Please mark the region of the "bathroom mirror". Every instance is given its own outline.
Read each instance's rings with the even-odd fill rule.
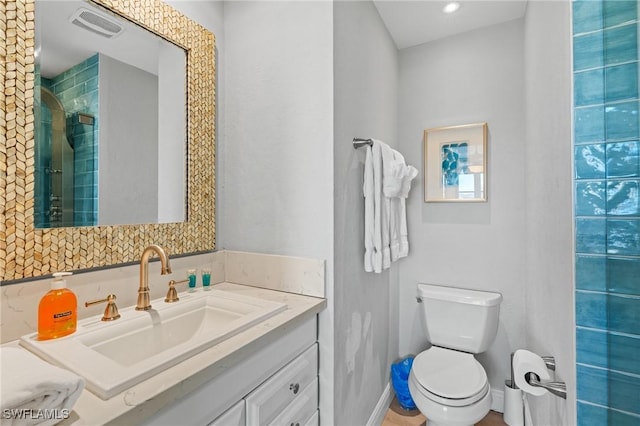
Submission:
[[[114,14],[179,47],[186,55],[186,147],[181,148],[186,154],[186,172],[186,179],[172,182],[183,187],[186,195],[186,217],[183,222],[61,227],[44,229],[36,227],[35,214],[35,101],[36,83],[35,0],[6,0],[0,3],[0,52],[6,60],[0,62],[0,171],[0,279],[3,284],[19,279],[37,277],[59,271],[81,270],[138,261],[144,248],[150,244],[160,244],[172,255],[213,251],[215,247],[215,42],[213,34],[160,0],[133,2],[129,0],[95,0],[90,3],[104,8]],[[78,114],[78,122],[85,126],[90,125],[91,118]],[[172,170],[161,170],[159,175],[163,176]],[[123,209],[136,209],[134,204]]]
[[[106,9],[82,0],[67,1],[35,0],[36,25],[34,110],[35,122],[35,165],[34,210],[35,228],[181,222],[185,220],[186,136],[186,55],[184,49]]]

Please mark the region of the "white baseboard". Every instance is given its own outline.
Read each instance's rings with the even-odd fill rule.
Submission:
[[[496,411],[502,413],[504,412],[504,391],[502,390],[491,389],[492,397],[492,401],[491,410]]]
[[[386,387],[381,395],[375,408],[366,424],[368,426],[380,426],[383,421],[387,411],[392,401],[394,395],[391,389],[391,384],[387,383]]]

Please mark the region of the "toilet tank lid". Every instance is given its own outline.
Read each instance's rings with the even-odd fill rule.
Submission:
[[[500,304],[502,300],[501,293],[451,287],[422,283],[418,283],[417,290],[418,296],[422,298],[428,298],[445,301],[483,306],[494,306]]]

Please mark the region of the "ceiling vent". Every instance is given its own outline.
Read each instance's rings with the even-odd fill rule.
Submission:
[[[123,32],[124,28],[114,18],[99,14],[94,11],[84,8],[80,8],[69,18],[70,22],[80,27],[105,37],[110,38],[114,38]]]

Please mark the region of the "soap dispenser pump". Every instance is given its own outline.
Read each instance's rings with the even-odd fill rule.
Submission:
[[[44,295],[40,301],[38,312],[38,340],[45,340],[54,339],[68,335],[76,331],[77,323],[77,299],[74,293],[70,290],[66,288],[66,282],[64,278],[73,274],[70,272],[59,272],[53,274],[54,280],[52,281],[51,290]]]

